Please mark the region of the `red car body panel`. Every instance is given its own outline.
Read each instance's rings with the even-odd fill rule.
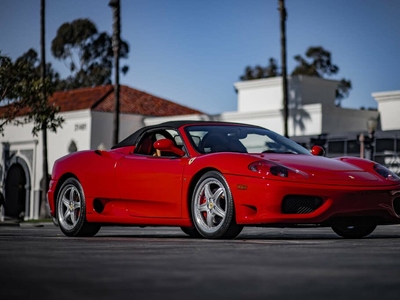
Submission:
[[[51,213],[54,217],[57,194],[63,181],[70,176],[76,177],[82,185],[86,201],[86,217],[88,222],[131,225],[154,225],[193,226],[190,214],[190,202],[194,187],[200,176],[209,170],[216,170],[222,174],[227,182],[233,197],[237,224],[252,225],[322,224],[332,218],[344,216],[372,216],[380,219],[382,223],[400,223],[400,219],[394,208],[394,199],[400,198],[400,181],[392,181],[384,178],[374,171],[375,162],[349,157],[333,159],[308,155],[277,154],[273,153],[255,154],[223,152],[219,153],[201,154],[193,146],[184,130],[185,126],[177,128],[181,136],[187,155],[183,157],[157,157],[134,154],[134,145],[123,147],[108,151],[83,151],[58,159],[54,166],[48,197]],[[310,196],[322,199],[322,203],[314,212],[303,214],[294,214],[282,213],[282,199],[289,195]],[[249,165],[258,162],[268,165],[283,165],[289,168],[291,173],[288,177],[281,177],[268,173],[258,173],[250,170]]]

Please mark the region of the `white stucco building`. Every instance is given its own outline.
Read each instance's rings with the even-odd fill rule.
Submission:
[[[288,129],[290,137],[309,135],[331,134],[342,133],[348,131],[365,131],[366,121],[370,118],[378,118],[380,112],[376,111],[341,108],[334,105],[338,81],[306,76],[294,76],[288,79],[289,112]],[[237,111],[223,113],[212,118],[217,120],[247,123],[262,126],[281,134],[284,130],[283,115],[283,100],[282,77],[276,77],[265,79],[258,79],[234,83],[238,96]],[[176,118],[172,117],[163,117],[161,118],[149,118],[145,119],[146,124],[153,124]],[[205,120],[208,116],[192,116],[196,118]]]
[[[400,120],[399,116],[400,112],[400,89],[399,91],[377,92],[372,94],[378,104],[378,111],[380,112],[381,120],[381,128],[383,131],[392,130],[400,130]]]
[[[378,103],[378,110],[370,110],[343,108],[335,106],[335,97],[338,81],[306,76],[293,76],[288,79],[289,112],[288,133],[291,139],[307,147],[317,144],[325,147],[327,157],[334,157],[346,155],[357,156],[363,155],[387,166],[395,172],[400,174],[400,120],[397,115],[400,110],[400,91],[372,93],[372,95]],[[193,115],[191,119],[209,119],[253,124],[268,128],[280,134],[284,134],[282,77],[274,77],[234,83],[238,96],[237,111],[223,113],[215,116],[199,115]],[[364,142],[365,152],[360,149],[359,135],[363,134],[368,137],[367,122],[372,119],[378,123],[372,143]],[[181,117],[163,117],[159,118],[146,118],[145,123],[149,125],[180,118]]]

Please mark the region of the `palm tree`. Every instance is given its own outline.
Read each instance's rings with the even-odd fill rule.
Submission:
[[[119,128],[119,123],[120,101],[119,96],[120,96],[119,73],[119,67],[120,45],[120,0],[110,0],[109,5],[113,11],[113,42],[112,40],[114,55],[114,64],[115,76],[114,89],[115,97],[114,120],[114,127],[113,140],[113,144],[118,144]]]
[[[282,71],[282,77],[283,95],[284,117],[284,136],[288,138],[288,118],[289,114],[288,109],[288,88],[287,77],[286,54],[286,19],[287,15],[284,0],[279,0],[280,22],[281,49]]]
[[[48,161],[47,136],[47,120],[43,120],[41,126],[43,144],[42,148],[43,164],[42,168],[43,172],[42,187],[41,185],[42,191],[40,205],[40,217],[42,218],[48,216],[48,212],[46,208],[46,193],[49,186]],[[45,0],[41,0],[40,5],[40,20],[41,32],[40,37],[41,59],[41,69],[42,91],[43,103],[47,103],[47,94],[45,81],[46,79],[46,70],[45,47]]]

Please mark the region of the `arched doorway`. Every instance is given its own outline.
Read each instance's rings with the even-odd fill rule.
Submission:
[[[26,186],[27,180],[25,172],[22,166],[18,163],[13,163],[8,171],[5,184],[5,216],[13,218],[23,219],[25,215],[26,209]]]

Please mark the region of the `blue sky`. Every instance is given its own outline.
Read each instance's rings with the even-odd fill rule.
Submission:
[[[269,57],[274,57],[280,64],[280,41],[278,0],[121,0],[122,36],[130,45],[129,59],[120,62],[131,66],[127,76],[121,76],[121,83],[210,114],[237,110],[237,97],[233,85],[237,81],[247,65],[267,65]],[[296,66],[292,56],[304,53],[309,46],[321,46],[332,52],[332,62],[339,66],[340,72],[333,79],[346,78],[352,80],[353,88],[349,97],[343,101],[343,107],[359,108],[377,106],[370,93],[385,91],[400,90],[400,16],[400,0],[286,0],[287,16],[287,51],[288,73]],[[15,59],[32,47],[39,52],[40,32],[40,0],[0,0],[0,52]],[[107,0],[46,0],[46,36],[47,60],[52,61],[56,70],[65,75],[68,71],[63,64],[54,60],[50,52],[51,42],[61,24],[80,18],[89,18],[95,23],[100,31],[112,32],[112,12]]]

